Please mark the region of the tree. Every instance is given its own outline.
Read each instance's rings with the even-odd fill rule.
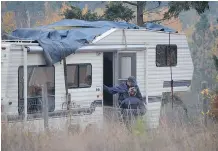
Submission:
[[[45,2],[44,5],[45,9],[44,13],[44,17],[41,21],[37,21],[35,24],[35,26],[43,25],[47,25],[52,23],[54,22],[61,21],[59,20],[63,19],[63,15],[62,17],[59,12],[55,12],[53,7],[55,6],[50,5],[53,3]],[[66,3],[62,3],[62,5],[59,11],[61,12],[68,8],[65,4]]]
[[[191,9],[192,9],[196,10],[198,14],[202,14],[207,10],[209,9],[209,2],[207,1],[171,1],[173,2],[169,2],[168,6],[169,8],[168,12],[165,14],[165,18],[178,17],[181,12],[187,11]]]
[[[144,24],[143,17],[146,4],[147,4],[146,1],[136,1],[136,3],[134,2],[126,1],[122,2],[136,7],[137,11],[136,9],[137,23],[140,27],[141,26]],[[158,6],[155,7],[150,10],[152,10],[157,8],[161,6],[159,5],[162,3],[158,2]]]
[[[218,25],[214,31],[214,35],[216,39],[214,44],[213,51],[214,52],[213,57],[214,62],[217,72],[218,70],[218,57],[217,59],[218,51]],[[217,18],[217,22],[218,24],[218,20]]]
[[[79,19],[92,21],[97,20],[104,20],[102,19],[117,21],[123,20],[128,22],[129,21],[135,17],[133,14],[135,12],[133,11],[129,8],[127,6],[123,6],[122,3],[123,2],[110,2],[110,3],[106,5],[106,8],[104,12],[103,11],[103,15],[99,16],[96,12],[92,12],[89,10],[87,5],[82,11],[79,7],[71,6],[70,7],[70,8],[63,12],[64,17],[67,19]]]
[[[14,12],[7,12],[3,14],[2,15],[2,21],[1,19],[2,27],[2,34],[5,33],[9,33],[13,31],[16,27],[15,16]]]
[[[214,38],[213,31],[210,30],[210,24],[208,19],[206,15],[204,14],[205,15],[201,15],[199,22],[195,25],[195,30],[192,35],[192,40],[190,44],[191,51],[192,53],[192,57],[194,65],[193,88],[199,88],[200,86],[200,81],[206,80],[207,82],[208,80],[209,85],[212,85],[214,82],[215,70],[214,61],[213,63],[212,54],[213,53],[212,49],[214,42]]]
[[[93,20],[97,20],[102,19],[118,21],[122,20],[128,22],[135,17],[134,15],[134,11],[126,6],[124,6],[124,3],[129,4],[135,6],[137,6],[137,21],[138,25],[143,25],[143,15],[146,2],[138,1],[136,3],[127,1],[129,2],[110,2],[110,3],[106,5],[106,8],[104,12],[104,15],[100,16],[97,15],[97,13],[93,13],[90,11],[89,11],[84,15],[83,16],[82,11],[80,8],[73,6],[71,6],[71,9],[66,10],[63,14],[67,19],[71,19],[75,18],[76,19]],[[159,1],[158,3],[158,7],[160,5]]]
[[[198,13],[198,14],[202,14],[205,10],[209,9],[209,5],[208,2],[203,1],[197,2],[194,1],[190,2],[185,2],[187,1],[182,2],[178,2],[174,1],[176,2],[169,2],[168,5],[169,8],[167,12],[165,13],[163,18],[156,20],[152,20],[148,22],[153,22],[162,21],[175,17],[177,18],[180,13],[191,9],[195,9]],[[145,12],[145,8],[147,4],[147,2],[145,1],[138,1],[134,2],[128,1],[125,1],[121,2],[123,3],[119,2],[121,7],[124,3],[127,4],[131,5],[135,7],[136,7],[137,24],[140,26],[141,26],[144,24],[143,17],[145,13],[149,13],[149,12],[158,8],[161,7],[161,2],[154,2],[158,4],[157,5],[151,9],[150,9]],[[117,10],[117,6],[115,4],[114,6],[114,10],[113,7],[109,9],[111,10],[110,13],[112,14],[116,14]]]
[[[90,10],[89,11],[87,7],[86,10],[86,11],[81,10],[79,7],[71,6],[70,5],[70,9],[68,9],[65,11],[63,13],[64,18],[69,19],[76,19],[87,20],[92,21],[101,19],[99,18],[101,17],[96,14],[98,13],[92,13]]]
[[[119,20],[123,20],[127,22],[128,22],[134,18],[136,16],[132,15],[134,14],[134,11],[126,6],[122,5],[122,2],[118,1],[120,2],[110,2],[110,3],[106,5],[106,9],[104,13],[104,18],[108,20],[119,21]]]
[[[102,10],[101,14],[97,15],[97,13],[91,12],[89,9],[85,14],[81,14],[83,10],[76,7],[71,8],[70,5],[78,5],[79,6],[81,2],[72,2],[64,2],[67,6],[70,11],[66,12],[66,18],[73,18],[91,20],[107,19],[108,20],[120,20],[129,21],[134,18],[134,14],[137,19],[138,25],[143,25],[145,17],[149,16],[150,14],[155,15],[155,12],[158,17],[154,19],[152,17],[146,22],[161,22],[167,20],[167,18],[174,17],[178,16],[179,13],[190,9],[194,9],[201,13],[209,8],[208,3],[209,2],[151,2],[135,1],[111,2],[108,5],[107,3],[105,11]],[[17,1],[18,2],[10,1],[2,2],[2,14],[9,12],[14,12],[15,16],[14,19],[16,23],[16,27],[18,28],[33,27],[37,23],[38,25],[42,23],[47,24],[58,20],[64,17],[60,15],[64,13],[66,9],[63,11],[58,10],[62,7],[63,2],[45,2],[31,1],[27,2]],[[168,13],[164,18],[164,15],[159,16],[156,12],[160,12],[160,8],[164,7],[162,5],[169,6],[169,10],[164,8],[164,13],[166,9]],[[217,11],[216,6],[214,9],[214,13],[218,12]],[[95,2],[92,7],[96,7],[96,3]],[[212,4],[213,6],[216,4]]]

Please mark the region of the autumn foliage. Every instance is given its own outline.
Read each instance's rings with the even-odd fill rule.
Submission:
[[[59,7],[53,8],[54,3],[53,3],[47,1],[43,2],[42,7],[44,4],[43,12],[43,16],[41,20],[41,18],[33,21],[33,17],[32,19],[30,15],[31,22],[33,22],[31,26],[34,26],[47,25],[60,20],[64,19],[64,12],[71,9],[70,4],[67,2],[63,2],[59,4],[55,4],[55,5]],[[179,32],[183,31],[182,23],[180,19],[178,18],[172,18],[168,20],[162,20],[164,18],[164,14],[169,10],[168,7],[162,7],[164,8],[157,9],[154,11],[146,11],[146,9],[144,15],[143,13],[143,18],[144,22],[155,20],[160,20],[160,23],[164,25],[172,28],[178,31]],[[15,14],[12,10],[8,12],[2,14],[2,28],[3,28],[5,32],[9,32],[15,29],[16,27]],[[83,16],[89,16],[89,14],[93,14],[99,16],[104,16],[105,12],[105,8],[97,8],[96,7],[94,11],[92,11],[88,8],[88,4],[85,4],[85,6],[81,11],[83,18],[88,18]],[[184,31],[188,36],[188,38],[190,34],[191,36],[193,32],[193,27],[188,27],[188,29],[184,29]],[[6,3],[2,3],[2,7],[4,7],[4,9],[8,9]]]
[[[7,12],[3,14],[2,15],[2,26],[3,32],[9,33],[15,29],[16,27],[15,16],[14,12]]]
[[[54,11],[49,3],[50,2],[45,2],[44,7],[45,5],[45,16],[44,20],[36,22],[36,26],[43,25],[47,25],[61,20],[65,17],[62,15],[64,11],[70,8],[65,2],[63,2],[61,7],[60,10]]]

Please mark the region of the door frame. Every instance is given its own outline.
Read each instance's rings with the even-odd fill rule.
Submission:
[[[132,57],[132,54],[135,59],[134,61],[135,63],[135,68],[133,72],[134,72],[136,73],[132,76],[135,76],[136,79],[137,75],[137,51],[116,51],[114,52],[113,53],[113,85],[118,85],[121,80],[120,78],[119,80],[120,74],[120,70],[119,70],[121,65],[120,64],[119,56],[122,54],[131,54]],[[117,107],[118,103],[118,97],[119,96],[115,95],[113,97],[113,107]]]

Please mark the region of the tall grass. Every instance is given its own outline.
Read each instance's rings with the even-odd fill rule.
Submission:
[[[21,125],[15,124],[9,126],[8,124],[2,124],[2,151],[74,151],[72,150],[79,151],[148,151],[187,151],[191,150],[202,151],[214,151],[218,149],[218,127],[214,126],[206,129],[203,125],[189,125],[170,123],[161,126],[156,129],[148,130],[144,133],[136,133],[128,131],[125,125],[123,125],[117,122],[112,122],[110,121],[104,125],[104,129],[99,129],[93,126],[88,129],[84,131],[78,131],[78,133],[71,133],[67,130],[65,131],[50,129],[47,133],[43,132],[35,133]]]

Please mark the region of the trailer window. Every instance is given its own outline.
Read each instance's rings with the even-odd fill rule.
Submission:
[[[67,78],[68,88],[77,88],[78,86],[78,66],[76,65],[67,65]]]
[[[176,66],[177,64],[177,45],[157,45],[156,48],[156,66],[159,67],[163,67]]]
[[[120,69],[118,74],[118,78],[119,82],[127,81],[125,80],[130,76],[136,76],[136,53],[119,53],[118,58],[119,62],[118,60],[118,68]]]
[[[68,87],[69,89],[74,88],[86,88],[91,87],[92,83],[92,68],[91,64],[68,64],[67,67],[67,79]]]
[[[131,67],[133,66],[131,66],[132,62],[132,58],[130,57],[121,57],[121,61],[120,59],[121,63],[121,67],[123,68],[119,69],[122,71],[120,71],[121,73],[121,77],[119,78],[123,79],[126,79],[130,76],[132,75]]]
[[[28,66],[27,69],[27,90],[28,110],[28,114],[30,114],[43,111],[42,110],[42,86],[46,84],[47,83],[48,100],[49,108],[49,112],[54,111],[55,107],[55,71],[54,67],[38,66]],[[23,113],[24,101],[24,71],[23,66],[20,66],[18,70],[18,102],[19,110],[18,108],[19,113]]]

